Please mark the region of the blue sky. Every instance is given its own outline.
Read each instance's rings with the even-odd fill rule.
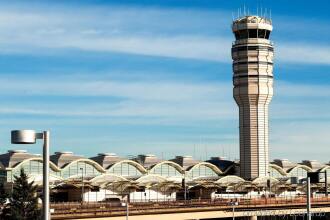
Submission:
[[[11,148],[24,149],[37,154],[42,149],[31,146],[11,146],[9,135],[12,129],[30,128],[39,130],[50,129],[52,137],[52,152],[66,150],[89,157],[101,152],[113,152],[123,156],[152,153],[164,158],[171,158],[176,155],[194,155],[198,160],[213,156],[225,156],[231,159],[238,158],[238,109],[232,97],[232,77],[230,49],[233,38],[230,28],[232,16],[237,17],[237,8],[246,6],[252,14],[262,10],[271,11],[274,27],[271,37],[275,45],[275,78],[274,97],[270,107],[270,139],[271,159],[286,158],[296,161],[311,159],[329,162],[330,98],[330,48],[328,44],[330,31],[328,1],[289,1],[240,1],[171,1],[123,1],[38,1],[0,1],[0,152],[4,152]]]

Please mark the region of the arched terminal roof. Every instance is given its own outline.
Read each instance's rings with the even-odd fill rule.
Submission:
[[[60,168],[62,168],[74,161],[81,159],[85,158],[84,157],[76,155],[75,156],[72,152],[66,151],[62,151],[64,152],[55,152],[55,154],[50,156],[50,161],[51,161],[55,164]]]
[[[182,174],[184,174],[184,169],[178,164],[172,161],[163,161],[154,165],[150,168],[149,173],[151,173],[155,172],[156,169],[164,165],[169,166],[174,168],[179,172]]]
[[[206,162],[201,162],[197,164],[196,164],[191,167],[187,169],[187,177],[193,179],[204,177],[216,177],[223,174],[221,170],[216,166],[210,163]]]
[[[289,175],[293,174],[293,173],[299,169],[304,170],[307,172],[311,172],[312,170],[313,169],[305,165],[299,164],[295,166],[288,170],[287,173]]]
[[[270,163],[273,164],[277,165],[277,166],[282,168],[284,172],[285,171],[286,172],[296,166],[297,166],[297,164],[292,162],[287,159],[276,159],[272,162]]]
[[[303,160],[301,164],[304,165],[308,166],[309,167],[314,171],[317,171],[323,168],[326,165],[321,164],[319,161],[315,160]]]
[[[25,159],[21,161],[13,166],[9,168],[7,168],[7,170],[10,169],[8,170],[16,171],[20,171],[21,167],[28,163],[32,161],[37,161],[41,163],[43,162],[43,159],[39,157],[31,157],[26,159]],[[60,170],[55,164],[50,161],[50,169],[55,172],[61,171]]]
[[[108,173],[114,173],[119,175],[130,176],[137,176],[141,174],[146,174],[147,172],[147,170],[140,164],[135,161],[131,160],[122,160],[116,163],[115,163],[109,167],[108,168],[106,171]],[[133,170],[132,170],[129,168],[133,168]],[[123,167],[124,165],[124,169]]]
[[[161,160],[154,155],[152,154],[142,154],[138,155],[136,158],[132,159],[137,162],[147,169],[149,169],[153,166],[157,164],[162,162],[162,160]]]
[[[258,186],[265,186],[267,185],[267,181],[269,181],[270,179],[271,184],[274,184],[280,181],[276,179],[276,178],[264,176],[265,177],[259,177],[253,180],[252,183],[257,185]]]
[[[245,181],[243,178],[233,175],[227,175],[229,176],[224,176],[217,180],[216,183],[221,184],[219,185],[224,185],[237,184],[242,182],[246,182]]]
[[[269,164],[269,171],[271,176],[274,177],[286,176],[287,174],[284,169],[279,166],[275,164]]]
[[[147,165],[148,169],[144,166],[136,161],[121,158],[114,154],[100,154],[90,159],[74,155],[70,152],[62,152],[54,155],[53,159],[50,163],[50,174],[54,177],[54,181],[66,181],[71,184],[78,180],[83,176],[85,181],[90,184],[105,187],[113,187],[110,189],[124,190],[145,185],[159,189],[163,189],[163,186],[177,188],[181,182],[184,177],[188,185],[194,186],[198,185],[211,187],[213,183],[226,188],[227,182],[230,187],[243,182],[240,177],[230,175],[224,176],[227,170],[238,164],[232,161],[226,161],[217,157],[218,164],[211,159],[209,162],[203,162],[196,160],[188,156],[183,157],[178,156],[175,160],[165,161],[161,161],[149,155],[144,158]],[[39,155],[30,154],[25,151],[10,151],[7,153],[0,155],[0,168],[3,172],[2,176],[2,181],[12,182],[14,178],[13,177],[19,174],[21,167],[26,171],[30,178],[39,181],[42,175],[42,159]],[[323,171],[328,170],[328,178],[330,178],[330,166],[311,160],[306,160],[299,164],[291,162],[287,160],[276,160],[269,165],[269,169],[272,179],[285,180],[290,180],[294,177],[303,178],[311,171]],[[256,186],[258,181],[263,184],[262,180],[253,180],[253,184]],[[54,159],[56,155],[57,160]]]
[[[0,155],[0,164],[5,168],[12,168],[23,161],[32,158],[37,158],[41,157],[33,154],[27,153],[27,151],[23,150],[9,150],[7,153]]]
[[[235,162],[234,161],[226,160],[225,158],[221,157],[211,157],[211,159],[206,161],[207,162],[208,162],[218,167],[222,172],[223,173],[225,173],[232,168],[235,164]]]
[[[129,182],[129,180],[121,176],[113,174],[103,174],[98,176],[97,176],[88,181],[90,182],[90,184],[94,186],[98,186],[102,188],[106,188],[109,184],[121,182]]]
[[[121,158],[115,154],[113,153],[99,153],[97,156],[89,158],[92,160],[96,162],[105,169],[109,168],[110,166],[123,160],[125,159]]]
[[[35,185],[42,186],[43,182],[43,178],[42,175],[34,174],[29,174],[28,177],[28,182],[31,183],[33,181]],[[57,185],[56,184],[61,182],[64,181],[63,178],[60,177],[55,175],[50,174],[49,177],[49,181],[51,186]]]

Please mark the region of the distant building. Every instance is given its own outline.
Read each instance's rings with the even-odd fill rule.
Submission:
[[[234,86],[233,93],[235,100],[239,107],[239,123],[240,145],[240,176],[245,179],[253,179],[257,177],[268,176],[269,159],[268,134],[268,107],[273,95],[273,46],[269,39],[270,33],[273,29],[271,21],[267,18],[255,16],[245,16],[234,21],[232,25],[232,30],[235,36],[235,40],[232,46],[233,72],[234,72],[233,81]]]
[[[309,171],[328,171],[328,178],[330,178],[330,166],[313,160],[305,160],[301,163],[294,163],[287,160],[275,160],[269,164],[270,177],[259,177],[247,182],[238,176],[239,172],[239,164],[221,157],[213,157],[206,161],[196,160],[190,156],[179,156],[169,160],[161,160],[154,155],[139,155],[132,159],[123,158],[113,153],[102,153],[90,158],[76,155],[71,152],[57,152],[51,156],[50,169],[51,201],[66,201],[103,201],[109,198],[116,198],[125,199],[129,193],[129,199],[133,202],[180,200],[184,198],[183,178],[187,189],[187,199],[213,199],[230,196],[238,192],[240,197],[262,196],[267,190],[267,180],[271,179],[272,187],[272,192],[280,196],[285,194],[289,189],[298,193],[306,187],[302,184]],[[22,150],[11,150],[6,153],[0,155],[0,180],[5,186],[8,191],[12,190],[12,185],[15,176],[18,176],[21,169],[26,172],[30,181],[34,181],[41,189],[42,181],[42,159],[39,155],[31,154]]]

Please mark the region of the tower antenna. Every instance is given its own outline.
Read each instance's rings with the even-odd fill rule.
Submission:
[[[196,147],[194,143],[193,154],[193,158],[196,158]]]
[[[231,148],[229,144],[229,160],[231,160]]]
[[[244,16],[246,16],[246,11],[245,4],[243,5],[244,9]]]
[[[208,158],[208,151],[206,143],[204,147],[205,147],[205,162]]]
[[[257,5],[257,16],[259,16],[259,7]]]

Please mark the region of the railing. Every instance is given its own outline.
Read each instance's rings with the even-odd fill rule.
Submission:
[[[288,197],[286,198],[275,198],[241,199],[237,200],[231,199],[202,199],[182,201],[145,202],[133,203],[129,203],[129,212],[134,215],[156,213],[169,213],[174,211],[177,212],[188,212],[199,211],[218,210],[231,211],[233,202],[237,202],[235,206],[235,210],[251,210],[263,208],[270,209],[300,208],[304,207],[306,203],[306,197]],[[116,216],[125,215],[126,211],[126,207],[122,207],[120,203],[102,202],[79,203],[77,202],[68,202],[64,203],[52,203],[50,208],[55,210],[51,217],[54,219],[65,219],[66,216],[71,218],[74,216],[81,217]],[[312,198],[312,206],[330,205],[330,197],[320,197],[318,198]]]

